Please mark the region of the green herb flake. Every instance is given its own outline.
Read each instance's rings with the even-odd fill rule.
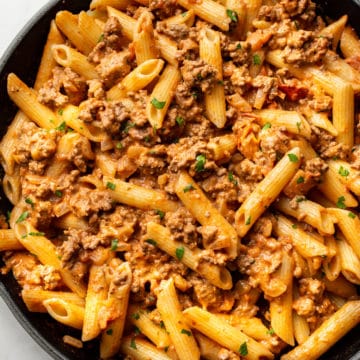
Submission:
[[[106,334],[110,336],[113,335],[113,329],[109,328],[111,329],[106,330]]]
[[[157,242],[155,240],[151,239],[147,239],[146,241],[145,239],[145,242],[154,246],[157,246]]]
[[[294,154],[290,153],[288,155],[290,161],[295,163],[299,161],[298,157]]]
[[[247,343],[245,342],[241,344],[239,348],[239,351],[240,355],[244,356],[248,355],[248,352]]]
[[[193,92],[192,95],[193,98],[196,99],[198,98],[198,93],[197,92]]]
[[[166,213],[160,210],[156,210],[156,214],[160,217],[161,220],[164,218],[165,214]]]
[[[63,114],[64,110],[62,108],[58,110],[58,113],[61,117]]]
[[[28,234],[25,234],[20,237],[23,239],[27,238]]]
[[[140,319],[140,317],[139,313],[133,313],[131,316],[133,319],[138,320]]]
[[[230,21],[236,22],[238,21],[238,17],[236,12],[230,9],[226,9],[226,12],[227,16],[232,20]]]
[[[229,181],[235,185],[238,185],[238,181],[235,179],[232,171],[229,171],[228,176]]]
[[[196,172],[200,172],[204,171],[205,163],[206,163],[206,159],[205,155],[201,154],[196,157],[195,170]]]
[[[297,31],[298,30],[300,29],[298,21],[295,20],[294,23],[294,25]]]
[[[184,124],[184,118],[180,116],[177,116],[176,118],[176,122],[178,125],[179,126],[183,126]]]
[[[296,198],[296,202],[299,203],[305,201],[306,201],[306,197],[304,196],[297,196]]]
[[[265,123],[265,124],[262,129],[262,130],[266,130],[272,127],[272,126],[270,122],[269,122]]]
[[[27,219],[29,215],[29,213],[30,212],[26,211],[22,213],[16,221],[16,223],[20,223]]]
[[[304,183],[305,180],[304,177],[300,176],[299,177],[296,182],[298,184]]]
[[[114,191],[116,189],[116,185],[115,184],[111,182],[107,182],[106,187],[111,190]]]
[[[236,46],[237,51],[238,50],[242,49],[242,47],[241,43],[238,43]]]
[[[345,209],[346,207],[345,203],[343,202],[345,202],[345,198],[344,196],[340,196],[337,201],[336,206],[341,209]]]
[[[116,251],[118,247],[118,239],[113,239],[111,243],[111,251]]]
[[[160,323],[160,327],[163,329],[165,329],[165,325],[163,321],[161,319]]]
[[[180,15],[183,17],[185,17],[186,16],[188,12],[186,12],[188,11],[184,12]]]
[[[151,104],[157,109],[163,109],[165,107],[166,103],[166,101],[159,101],[158,99],[154,98],[151,100]]]
[[[151,139],[149,135],[147,135],[144,137],[144,141],[147,143],[149,143]]]
[[[251,223],[251,216],[249,216],[246,221],[245,224],[246,225],[250,225]]]
[[[301,131],[301,122],[296,122],[296,124],[299,134]]]
[[[175,254],[178,260],[181,261],[183,257],[185,252],[185,248],[182,246],[181,246],[176,249]]]
[[[98,43],[102,42],[104,39],[104,34],[103,33],[99,36],[98,41]]]
[[[136,326],[134,326],[134,331],[135,335],[137,335],[141,334],[141,333],[140,329]]]
[[[34,207],[34,203],[32,199],[28,198],[26,198],[25,201],[27,204],[31,205],[32,209]]]
[[[297,227],[297,224],[292,224],[292,228],[295,229],[297,229],[298,225]]]
[[[43,232],[29,232],[29,234],[27,235],[34,236],[45,236],[45,233]]]
[[[66,127],[66,122],[62,122],[59,126],[55,128],[56,130],[61,131],[65,131]]]
[[[342,166],[341,165],[338,172],[341,176],[346,177],[350,174],[349,170],[345,168]]]
[[[190,337],[191,335],[192,337],[192,335],[191,331],[185,329],[181,329],[181,334],[184,334]]]
[[[132,338],[130,342],[130,347],[136,350],[137,348],[135,340],[135,338]]]
[[[254,54],[253,57],[253,64],[256,65],[261,65],[261,58],[258,54]]]
[[[276,334],[275,333],[274,329],[272,328],[270,328],[267,332],[267,334],[272,335]]]
[[[349,212],[348,215],[350,218],[355,219],[356,218],[356,214],[355,214],[351,212]]]
[[[119,141],[116,145],[116,149],[120,150],[123,149],[123,144],[120,142]]]
[[[191,184],[186,185],[183,189],[183,192],[186,193],[190,191],[195,189],[195,187]]]
[[[56,197],[61,198],[63,194],[61,190],[56,190],[54,193]]]

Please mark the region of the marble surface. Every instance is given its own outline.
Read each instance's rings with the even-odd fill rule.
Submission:
[[[51,360],[51,357],[44,352],[26,332],[12,315],[4,302],[0,298],[0,360]],[[14,37],[21,29],[26,22],[43,6],[47,3],[47,0],[11,0],[7,1],[1,0],[0,23],[0,58]]]

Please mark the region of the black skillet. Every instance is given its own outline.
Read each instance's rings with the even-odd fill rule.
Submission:
[[[1,118],[0,137],[6,132],[6,127],[16,113],[16,108],[8,98],[6,90],[6,77],[9,72],[15,72],[26,84],[32,84],[38,67],[41,54],[49,27],[50,21],[54,18],[57,11],[65,9],[75,13],[87,8],[91,0],[52,0],[32,19],[16,37],[0,62],[0,114]],[[28,312],[19,295],[20,288],[10,273],[9,275],[0,277],[0,295],[16,318],[25,329],[42,348],[53,358],[57,360],[99,360],[98,342],[85,343],[84,348],[80,350],[64,344],[62,339],[64,335],[72,335],[79,338],[81,333],[63,326],[50,319],[47,315]],[[360,326],[358,326],[337,343],[320,359],[325,360],[360,360]],[[348,14],[352,25],[360,32],[360,3],[354,3],[359,0],[321,0],[320,12],[334,18],[338,18],[342,14]],[[12,207],[0,188],[0,207],[4,212]]]

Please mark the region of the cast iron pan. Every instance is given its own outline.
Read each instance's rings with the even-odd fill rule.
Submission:
[[[52,0],[32,19],[16,37],[0,62],[0,114],[1,118],[0,137],[2,137],[6,131],[7,126],[11,121],[17,110],[8,97],[6,90],[6,80],[8,73],[13,72],[29,85],[33,84],[50,22],[55,16],[56,12],[65,9],[75,13],[88,8],[90,0]],[[63,335],[71,335],[80,338],[80,332],[61,325],[52,320],[47,315],[28,312],[20,296],[20,288],[11,274],[0,277],[0,294],[18,321],[40,346],[52,357],[57,360],[99,360],[98,345],[96,341],[84,344],[84,348],[80,350],[64,344],[62,339]],[[324,360],[360,360],[360,325],[337,343],[331,350],[320,359]],[[316,0],[320,3],[319,12],[335,18],[343,14],[348,14],[352,24],[360,33],[360,3],[354,3],[359,0],[341,0]],[[0,208],[5,213],[11,206],[0,188]]]

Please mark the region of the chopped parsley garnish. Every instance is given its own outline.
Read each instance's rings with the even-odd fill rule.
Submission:
[[[186,185],[183,189],[184,194],[185,193],[195,189],[195,187],[191,184]]]
[[[290,161],[295,163],[296,162],[300,161],[299,160],[297,156],[295,154],[289,153],[288,156]]]
[[[299,176],[299,177],[296,182],[298,184],[304,183],[304,181],[305,181],[303,176]]]
[[[104,34],[103,33],[99,36],[98,43],[103,41],[104,39]]]
[[[241,43],[239,43],[236,45],[236,49],[240,50],[241,48],[242,50],[242,46]]]
[[[182,126],[184,123],[184,118],[180,116],[177,116],[176,119],[176,123],[180,126]]]
[[[54,193],[56,197],[57,197],[61,198],[63,194],[61,190],[56,190]]]
[[[151,104],[157,109],[163,109],[165,107],[166,103],[166,101],[159,101],[158,99],[154,98],[151,100]]]
[[[165,214],[166,213],[160,210],[156,210],[156,214],[160,217],[161,220],[164,218]]]
[[[256,65],[261,65],[261,58],[258,54],[254,54],[253,57],[253,64]]]
[[[26,211],[22,213],[16,221],[16,223],[18,223],[22,222],[28,218],[29,214],[29,213],[30,212]]]
[[[106,332],[106,334],[110,336],[113,335],[113,329],[108,329]]]
[[[306,201],[306,197],[304,196],[297,196],[296,198],[296,202],[299,203],[305,201]]]
[[[163,321],[161,319],[160,323],[160,327],[163,329],[165,329],[165,325]]]
[[[31,205],[32,209],[34,207],[34,203],[32,199],[28,198],[26,198],[25,201],[27,204]]]
[[[345,209],[346,207],[345,203],[343,202],[345,202],[345,198],[344,196],[340,196],[337,201],[336,206],[341,209]]]
[[[239,351],[240,355],[244,356],[248,355],[248,352],[247,343],[245,342],[241,344],[239,348]]]
[[[120,142],[119,141],[116,145],[116,148],[120,150],[123,149],[123,144]]]
[[[182,246],[181,246],[177,248],[175,252],[175,254],[178,260],[181,260],[183,257],[185,252],[185,248]]]
[[[114,191],[116,189],[116,185],[115,184],[111,182],[107,182],[106,187],[109,189]]]
[[[145,242],[154,246],[157,246],[157,242],[155,240],[151,239],[147,239],[146,241],[145,239]]]
[[[192,335],[191,331],[185,329],[181,329],[181,334],[184,334],[190,337],[191,335],[192,337]]]
[[[265,124],[262,129],[262,130],[266,130],[272,127],[272,126],[270,122],[269,122],[265,123]]]
[[[118,247],[118,239],[113,239],[111,243],[111,251],[116,251]]]
[[[270,335],[274,335],[275,333],[274,329],[272,328],[271,328],[266,332]]]
[[[61,131],[65,131],[66,127],[66,123],[64,122],[62,122],[59,126],[55,128],[56,130]]]
[[[238,181],[235,179],[232,171],[229,171],[228,176],[229,181],[235,185],[238,185]]]
[[[185,17],[186,16],[188,12],[186,12],[188,11],[184,12],[180,15],[183,17]]]
[[[133,313],[131,316],[133,319],[138,320],[140,319],[140,317],[139,313]]]
[[[205,155],[201,154],[196,157],[196,159],[195,168],[196,172],[200,172],[204,171],[204,167],[206,162],[206,158]]]
[[[297,229],[297,224],[292,224],[292,228],[295,229]]]
[[[296,124],[299,134],[301,131],[301,122],[296,122]]]
[[[27,235],[34,236],[43,236],[46,234],[43,232],[29,232],[29,234]]]
[[[132,338],[130,342],[130,347],[134,349],[137,349],[136,342],[135,343],[135,338]]]
[[[346,177],[350,174],[349,170],[345,168],[342,166],[341,165],[338,172],[341,176]]]
[[[356,214],[355,214],[351,212],[350,213],[349,211],[348,216],[353,219],[356,218]]]
[[[226,12],[227,16],[232,20],[230,21],[237,22],[238,20],[237,13],[234,11],[230,9],[226,9]]]
[[[64,111],[63,109],[59,109],[58,112],[59,115],[62,116]]]
[[[246,221],[245,224],[246,225],[250,225],[251,223],[251,216],[249,216]]]

